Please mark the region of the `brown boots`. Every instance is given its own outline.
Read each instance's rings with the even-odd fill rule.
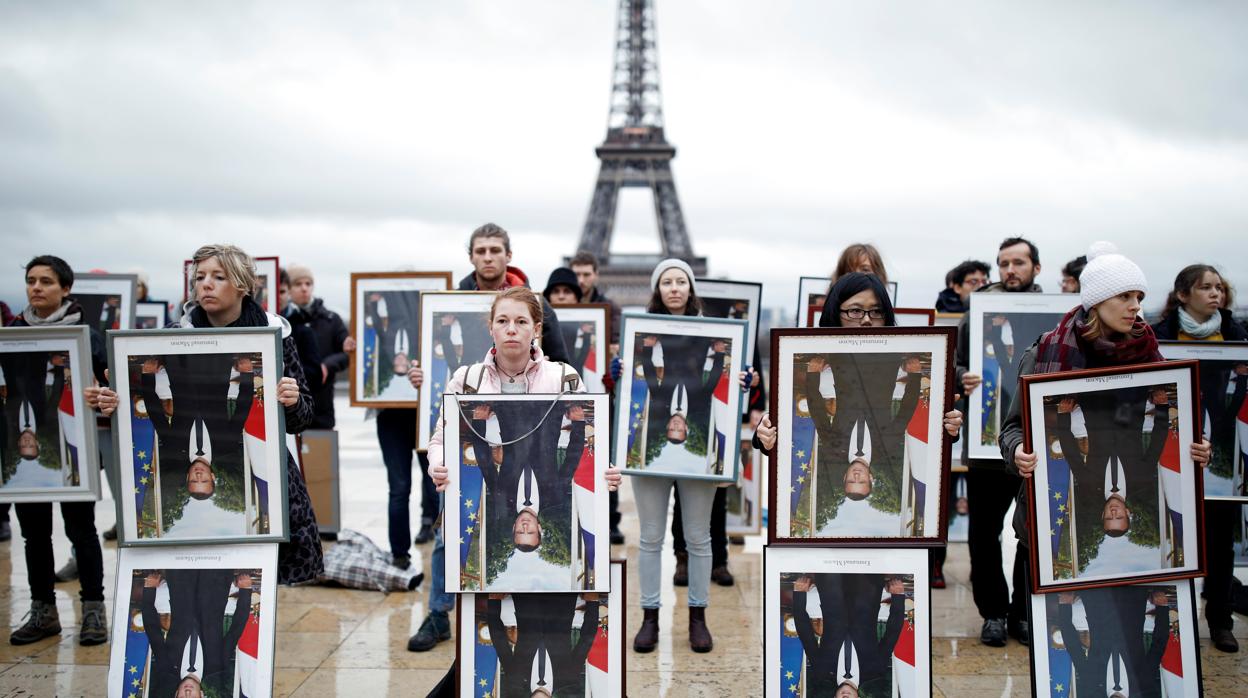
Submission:
[[[710,652],[713,647],[713,640],[705,621],[705,607],[689,607],[689,637],[690,647],[694,652],[703,653]]]
[[[688,609],[689,615],[689,639],[691,651],[701,653],[711,652],[713,646],[713,639],[706,624],[704,607],[692,607]],[[642,609],[644,614],[643,622],[634,640],[634,651],[641,653],[647,653],[653,651],[657,645],[659,634],[659,609]]]
[[[641,653],[647,653],[653,651],[657,645],[659,632],[659,609],[642,609],[644,616],[642,625],[634,639],[634,651]]]

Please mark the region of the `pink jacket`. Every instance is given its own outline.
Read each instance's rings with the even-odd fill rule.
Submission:
[[[547,361],[539,348],[535,348],[534,353],[522,376],[527,382],[527,392],[533,394],[558,394],[562,388],[562,382],[565,375],[577,375],[573,369],[565,364]],[[501,386],[502,376],[495,363],[492,349],[481,362],[485,367],[482,373],[480,384],[477,388],[477,394],[498,394],[502,392]],[[445,414],[441,414],[427,449],[430,466],[444,466],[443,440],[444,436]],[[445,394],[462,394],[470,365],[464,365],[456,370],[446,388]],[[585,393],[584,382],[578,377],[576,392]]]

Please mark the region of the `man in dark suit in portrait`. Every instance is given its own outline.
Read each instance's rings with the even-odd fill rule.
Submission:
[[[891,656],[902,630],[905,614],[905,592],[902,578],[871,574],[820,573],[799,578],[793,586],[792,609],[795,627],[807,658],[809,677],[807,686],[811,696],[857,697],[862,691],[877,693],[890,691],[892,679]],[[807,595],[812,585],[818,590],[823,620],[823,635],[817,638],[807,607]],[[877,621],[881,596],[885,589],[890,595],[890,606],[884,634],[877,638]]]
[[[712,396],[724,370],[727,342],[715,339],[708,344],[699,337],[648,336],[643,338],[641,361],[650,399],[648,432],[657,434],[663,433],[666,440],[656,459],[669,466],[682,459],[677,457],[691,435],[706,439],[709,431]],[[654,359],[654,348],[661,343],[663,353],[663,372],[661,380]],[[710,370],[704,370],[709,353]],[[706,463],[700,463],[704,471]]]
[[[191,497],[201,500],[211,497],[215,491],[217,476],[229,474],[242,478],[242,431],[253,403],[255,377],[251,358],[247,356],[232,357],[228,355],[205,354],[201,355],[173,355],[147,359],[142,363],[139,392],[158,436],[162,495],[175,495],[184,486]],[[156,390],[156,374],[163,361],[172,398],[172,415],[168,415]],[[239,371],[239,389],[233,414],[229,414],[227,399],[231,369]]]
[[[18,462],[38,460],[41,452],[40,436],[51,443],[56,443],[59,438],[60,426],[57,416],[58,404],[65,385],[67,357],[63,353],[24,352],[0,355],[0,367],[4,371],[5,384],[4,407],[5,427],[0,444],[0,459],[3,463],[5,480],[12,476]],[[50,371],[52,380],[49,393],[48,378]]]
[[[1074,592],[1059,593],[1058,628],[1064,645],[1071,658],[1078,695],[1161,698],[1160,666],[1169,638],[1170,603],[1166,591],[1135,586],[1124,586],[1079,591],[1087,619],[1089,643],[1085,650],[1073,621]],[[1155,605],[1151,640],[1146,650],[1143,633],[1147,601]]]
[[[585,603],[577,642],[572,643],[572,628],[577,603],[582,597],[576,594],[511,594],[515,615],[515,641],[513,645],[501,617],[502,595],[491,595],[487,605],[487,621],[502,670],[499,698],[528,698],[544,690],[546,695],[574,697],[584,695],[585,665],[598,625],[600,604],[597,594],[588,593],[583,596]]]
[[[144,630],[148,637],[152,659],[149,677],[149,695],[185,698],[203,698],[206,686],[224,692],[233,681],[228,672],[230,653],[236,649],[251,609],[252,579],[249,573],[220,569],[170,569],[150,572],[145,576],[141,605]],[[170,625],[168,632],[163,632],[155,601],[162,575],[168,585],[170,605]],[[223,629],[223,621],[232,581],[239,588],[228,634]]]
[[[498,402],[474,405],[471,426],[465,436],[472,446],[486,486],[487,498],[487,537],[491,539],[500,534],[504,527],[510,526],[515,548],[522,552],[533,552],[541,545],[544,525],[555,527],[570,537],[572,478],[585,446],[585,408],[578,404],[569,405],[566,414],[571,423],[569,439],[562,465],[558,464],[557,451],[562,421],[553,412],[529,436],[501,447],[501,465],[496,461],[496,452],[484,439],[489,418],[497,415],[501,442],[512,442],[530,431],[540,417],[529,403]]]

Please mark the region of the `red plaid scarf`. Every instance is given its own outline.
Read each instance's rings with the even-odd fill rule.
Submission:
[[[1076,307],[1066,314],[1055,329],[1044,334],[1039,341],[1034,372],[1038,374],[1075,370],[1096,366],[1117,366],[1162,361],[1156,338],[1150,326],[1138,317],[1130,332],[1117,342],[1110,341],[1103,336],[1091,342],[1081,337],[1086,328],[1087,311],[1080,307]]]

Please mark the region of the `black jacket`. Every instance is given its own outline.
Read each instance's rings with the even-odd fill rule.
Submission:
[[[311,335],[311,342],[300,336],[299,330],[295,330],[294,338],[299,346],[299,352],[305,363],[305,374],[313,395],[314,416],[311,428],[327,429],[334,427],[333,387],[337,374],[347,368],[350,359],[342,347],[349,334],[344,322],[338,314],[324,306],[322,299],[316,297],[306,311],[292,303],[283,313],[291,322],[293,328],[306,325]],[[319,365],[325,366],[328,372],[323,380]],[[309,344],[315,348],[315,355],[308,348]],[[318,365],[313,371],[313,358]]]
[[[542,337],[541,344],[543,353],[548,360],[558,362],[571,363],[571,358],[568,353],[558,319],[553,309],[547,301],[539,294],[538,297],[543,306]],[[475,291],[480,290],[474,273],[470,273],[458,282],[457,290],[463,290]],[[481,358],[474,358],[469,363],[479,361]]]
[[[609,342],[613,344],[619,344],[619,337],[621,318],[621,310],[620,306],[606,296],[598,287],[594,287],[589,297],[583,299],[583,303],[604,303],[610,306],[610,328]]]
[[[104,337],[96,328],[85,322],[85,314],[78,324],[88,325],[90,342],[91,359],[94,376],[101,386],[107,386],[106,371],[108,367],[107,349]],[[15,327],[25,327],[30,326],[19,312],[8,326]],[[72,306],[67,313],[82,312],[81,305],[76,309]]]
[[[969,304],[963,301],[960,295],[952,289],[947,288],[939,293],[935,305],[936,312],[963,313],[969,311]]]

